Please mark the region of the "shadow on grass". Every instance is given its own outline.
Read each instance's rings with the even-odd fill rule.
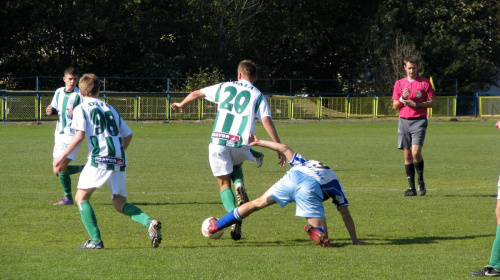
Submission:
[[[127,202],[138,206],[157,206],[176,205],[218,205],[218,204],[222,205],[222,203],[220,202],[200,202],[195,201],[191,202]],[[104,203],[93,203],[91,204],[102,205],[112,205],[112,202],[106,203],[108,202]]]
[[[483,234],[481,235],[457,236],[456,237],[452,236],[443,237],[437,236],[430,236],[410,238],[392,238],[386,239],[366,238],[362,240],[372,243],[380,241],[384,243],[376,243],[372,245],[403,245],[426,244],[430,244],[437,243],[441,241],[464,240],[471,239],[487,237],[494,237],[496,234]]]

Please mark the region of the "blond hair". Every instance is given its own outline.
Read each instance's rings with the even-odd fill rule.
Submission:
[[[80,78],[79,83],[79,89],[83,96],[98,96],[100,88],[100,82],[98,77],[94,74],[90,73],[86,73]]]

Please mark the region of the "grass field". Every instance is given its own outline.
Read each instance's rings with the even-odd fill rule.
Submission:
[[[128,200],[163,223],[163,241],[159,249],[151,249],[146,229],[113,209],[108,188],[103,188],[94,193],[91,202],[95,210],[106,248],[102,250],[81,250],[76,248],[88,238],[76,206],[55,207],[51,205],[62,197],[60,183],[51,170],[54,124],[30,125],[16,124],[0,125],[0,279],[316,279],[470,279],[469,270],[481,268],[488,263],[496,227],[494,211],[499,171],[499,133],[494,126],[495,120],[468,119],[455,122],[435,119],[430,121],[424,150],[427,195],[423,197],[401,197],[407,186],[404,170],[402,152],[396,149],[397,120],[310,122],[280,122],[276,125],[282,141],[307,158],[322,161],[336,171],[345,189],[360,239],[370,242],[371,246],[352,246],[339,214],[329,201],[326,205],[328,225],[334,248],[320,248],[302,230],[305,220],[294,216],[295,204],[284,208],[274,205],[252,215],[244,221],[242,241],[233,242],[227,232],[220,240],[205,239],[200,232],[201,223],[206,217],[223,215],[216,179],[212,177],[208,162],[207,148],[212,123],[130,123],[135,138],[128,150]],[[282,176],[288,168],[277,167],[276,153],[259,148],[265,153],[265,163],[259,170],[250,161],[244,165],[246,187],[251,199],[257,197]],[[81,148],[78,163],[85,163],[86,146]],[[261,125],[257,124],[256,134],[268,139]],[[79,175],[72,175],[74,187]]]

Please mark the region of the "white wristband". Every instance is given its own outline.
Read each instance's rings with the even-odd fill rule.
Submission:
[[[404,100],[403,96],[400,96],[399,101],[404,102],[405,102],[405,98]]]

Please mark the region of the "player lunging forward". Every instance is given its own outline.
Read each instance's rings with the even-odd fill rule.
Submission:
[[[296,202],[296,216],[303,217],[307,220],[304,230],[315,242],[324,247],[330,247],[323,202],[330,198],[340,212],[353,244],[358,245],[364,245],[368,243],[358,239],[354,222],[348,208],[349,204],[342,187],[335,172],[320,162],[306,159],[285,145],[259,139],[255,135],[251,135],[249,141],[250,146],[260,146],[283,153],[292,167],[284,176],[260,197],[238,207],[224,216],[218,221],[214,218],[210,220],[209,232],[214,233],[244,219],[254,212],[276,203],[283,207],[291,202]]]
[[[257,79],[257,67],[252,61],[244,60],[238,65],[238,81],[221,83],[217,84],[191,92],[181,103],[172,103],[172,109],[180,109],[182,113],[186,105],[200,98],[205,98],[210,101],[218,104],[217,113],[211,136],[211,141],[209,145],[209,160],[213,174],[218,180],[222,202],[227,212],[231,211],[236,208],[235,199],[231,187],[231,180],[233,180],[239,206],[249,201],[243,181],[242,163],[246,160],[255,161],[248,145],[248,135],[254,132],[255,118],[259,119],[273,141],[280,142],[279,138],[272,120],[268,104],[264,96],[253,84]],[[241,239],[241,222],[236,222],[231,229],[231,237],[235,240]],[[284,165],[284,156],[279,154],[280,164]]]
[[[135,221],[148,228],[149,237],[153,248],[157,248],[162,239],[160,221],[152,219],[133,204],[127,203],[126,174],[127,160],[125,152],[132,139],[132,132],[114,108],[98,99],[100,84],[98,77],[93,74],[84,74],[80,80],[80,88],[84,98],[84,102],[75,108],[72,126],[76,131],[74,138],[62,155],[54,160],[54,165],[59,166],[66,158],[83,140],[87,134],[88,150],[88,160],[80,176],[75,199],[79,209],[82,221],[91,239],[84,244],[78,247],[84,249],[102,249],[104,246],[94,211],[89,201],[92,194],[96,189],[107,183],[111,191],[113,205],[116,210],[130,217]]]

